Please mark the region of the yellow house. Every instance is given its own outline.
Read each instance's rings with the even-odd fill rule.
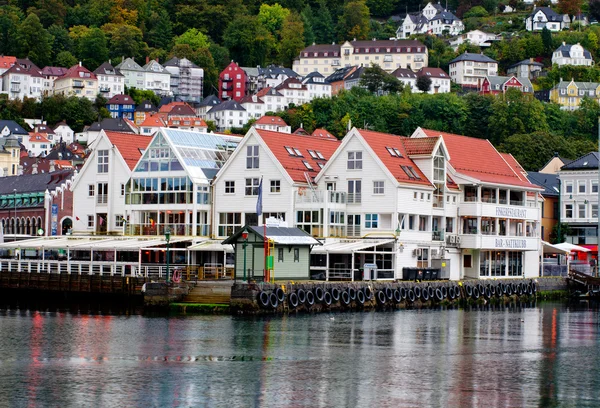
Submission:
[[[11,135],[9,136],[0,138],[0,177],[9,176],[14,176],[18,175],[18,168],[20,161],[20,148],[17,136]]]
[[[550,90],[550,101],[554,102],[560,105],[563,110],[574,110],[578,108],[583,98],[586,97],[592,98],[597,100],[600,94],[600,84],[593,82],[576,82],[572,80],[568,82],[562,80]]]
[[[79,64],[72,67],[63,75],[54,79],[54,94],[57,95],[61,94],[67,96],[85,97],[92,101],[96,99],[98,92],[98,85],[97,76],[79,63]]]

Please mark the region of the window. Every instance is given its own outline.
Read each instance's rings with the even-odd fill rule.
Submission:
[[[235,181],[225,181],[225,194],[234,194],[235,192]]]
[[[120,191],[120,195],[123,196],[125,195],[125,184],[123,183],[121,183]]]
[[[259,167],[259,146],[257,145],[250,145],[252,146],[247,146],[247,150],[246,167],[248,169],[258,169]]]
[[[116,215],[115,216],[115,226],[118,227],[123,227],[124,223],[124,219],[123,216],[124,215],[118,214]]]
[[[260,180],[259,178],[247,178],[245,184],[245,195],[248,196],[257,196],[259,188]]]
[[[581,194],[586,192],[586,182],[584,181],[578,181],[578,193]]]
[[[573,218],[573,205],[571,204],[566,204],[565,207],[565,218]]]
[[[594,218],[598,218],[598,204],[592,204],[591,209],[591,217]]]
[[[299,149],[295,148],[293,148],[294,151],[296,156],[300,157],[304,157],[303,156]]]
[[[419,215],[419,231],[428,231],[428,216]]]
[[[284,262],[284,248],[278,248],[278,262]]]
[[[89,185],[88,188],[88,196],[90,197],[94,197],[95,195],[95,185]]]
[[[586,205],[584,204],[579,204],[578,207],[578,218],[585,218],[586,216]]]
[[[317,159],[318,157],[315,151],[311,150],[308,150],[309,153],[312,158]]]
[[[98,172],[99,173],[108,173],[108,150],[98,150],[97,154]]]
[[[565,192],[568,194],[572,194],[573,192],[573,184],[569,182],[570,183],[565,183]]]
[[[378,228],[378,214],[365,214],[365,228]]]
[[[285,147],[286,151],[292,156],[296,156],[294,149],[290,147],[286,146]]]
[[[352,152],[348,152],[347,170],[348,169],[362,169],[362,152],[360,151],[350,151]]]
[[[89,228],[93,228],[94,226],[94,215],[88,215],[87,226]]]
[[[309,170],[313,170],[313,168],[309,162],[305,161],[303,161],[304,166]]]
[[[299,248],[294,248],[294,262],[300,262],[300,259]]]
[[[598,193],[598,181],[596,180],[592,180],[591,183],[591,192],[594,193]]]
[[[446,217],[446,232],[449,233],[453,233],[454,231],[454,218],[452,217]]]
[[[108,183],[98,183],[97,186],[97,203],[100,204],[107,204],[108,200]]]
[[[218,230],[219,236],[230,236],[234,234],[237,230],[241,229],[241,213],[219,213],[219,225]]]
[[[351,204],[354,203],[361,203],[361,198],[362,184],[361,180],[348,180],[348,193],[347,202]]]
[[[414,192],[413,195],[413,199],[416,200],[417,200],[418,196],[418,192]]]
[[[472,268],[472,255],[468,255],[466,253],[463,257],[463,267],[466,268]]]
[[[373,194],[384,194],[384,181],[374,181],[373,184]]]
[[[281,191],[280,180],[271,180],[270,183],[270,192],[273,193],[280,193]]]

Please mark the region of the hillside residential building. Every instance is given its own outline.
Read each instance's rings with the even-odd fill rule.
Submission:
[[[172,237],[183,236],[207,237],[216,235],[211,229],[212,210],[220,208],[213,200],[211,182],[236,148],[241,138],[236,136],[183,131],[174,129],[163,128],[152,138],[144,138],[150,142],[143,155],[131,168],[132,172],[125,188],[126,216],[128,220],[127,234],[164,236],[166,229],[170,230]]]
[[[483,81],[481,85],[480,92],[482,94],[491,94],[495,95],[500,94],[504,94],[508,89],[512,88],[516,89],[525,94],[533,95],[533,86],[528,78],[517,78],[513,76],[509,77],[505,76],[487,76]]]
[[[248,119],[247,113],[243,106],[234,100],[227,100],[211,108],[207,114],[207,120],[213,121],[219,131],[228,130],[235,127],[240,128],[245,125]]]
[[[264,88],[256,94],[264,103],[265,112],[276,112],[284,110],[288,103],[287,99],[283,93],[278,90],[274,88]]]
[[[451,61],[449,65],[450,75],[451,79],[456,83],[464,87],[479,88],[484,78],[490,76],[496,76],[498,72],[498,62],[482,54],[470,53],[465,52]]]
[[[333,96],[338,94],[341,90],[345,89],[345,81],[347,77],[351,75],[354,71],[359,68],[356,66],[350,66],[346,67],[340,68],[326,78],[326,82],[328,82],[331,86],[331,95]]]
[[[331,84],[327,82],[324,76],[318,72],[312,72],[305,76],[301,81],[303,85],[307,88],[308,94],[308,99],[311,101],[316,98],[327,98],[331,97],[331,92],[332,88]]]
[[[1,57],[0,55],[0,75],[7,71],[7,70],[17,62],[17,58],[13,56],[6,56],[2,55]]]
[[[583,246],[591,250],[597,260],[598,247],[598,152],[591,152],[563,166],[558,173],[560,184],[560,223],[566,223],[569,227],[566,242]]]
[[[124,75],[114,68],[109,61],[102,64],[94,71],[98,80],[98,91],[105,99],[110,99],[116,95],[124,93],[125,79]]]
[[[126,186],[131,176],[133,170],[152,138],[135,134],[105,131],[101,131],[96,141],[93,150],[75,180],[72,187],[74,204],[74,211],[73,232],[89,235],[120,235],[124,232],[125,214],[125,200]]]
[[[309,93],[306,85],[305,85],[299,80],[295,78],[288,78],[279,85],[275,89],[285,97],[284,109],[293,104],[297,106],[304,104],[310,101],[308,95]]]
[[[22,100],[26,97],[35,99],[39,101],[42,96],[46,95],[48,90],[45,86],[45,79],[40,68],[39,68],[28,59],[16,59],[15,63],[1,74],[0,92],[7,95],[10,100],[18,99]]]
[[[525,78],[532,79],[536,78],[540,75],[543,70],[544,65],[541,63],[536,61],[532,58],[529,58],[509,66],[507,70],[507,74],[515,76],[519,78]]]
[[[144,78],[145,82],[144,89],[153,91],[156,95],[163,96],[171,96],[170,84],[171,80],[169,71],[164,68],[157,60],[150,60],[143,67],[145,74]]]
[[[362,67],[357,67],[354,71],[347,75],[344,79],[344,89],[349,90],[353,88],[354,87],[361,86],[360,82],[361,78],[364,74],[365,68],[361,66]]]
[[[461,44],[467,43],[481,47],[490,47],[494,41],[498,41],[502,39],[498,34],[487,33],[480,30],[473,30],[466,33],[460,35],[450,41],[450,44],[453,48],[455,52]]]
[[[306,75],[315,70],[325,76],[329,76],[341,67],[356,66],[369,66],[373,63],[378,64],[381,68],[390,73],[398,68],[408,68],[415,70],[428,66],[428,51],[426,46],[417,40],[374,40],[372,41],[347,41],[342,44],[314,44],[303,49],[298,57],[293,63],[293,70],[301,75]]]
[[[559,182],[557,174],[550,174],[538,172],[528,172],[527,176],[531,183],[543,187],[544,191],[542,192],[543,200],[541,208],[541,229],[540,236],[543,241],[551,242],[553,230],[558,221],[559,215],[559,206],[558,199],[560,188]]]
[[[165,121],[157,115],[148,115],[142,123],[139,124],[140,131],[140,135],[148,136],[152,136],[156,133],[163,127],[167,127]]]
[[[54,80],[54,94],[59,95],[85,97],[94,102],[98,93],[98,83],[97,76],[86,68],[81,65],[81,63],[70,68],[64,75],[59,77]]]
[[[158,112],[158,110],[150,100],[145,100],[136,106],[134,114],[134,123],[137,125],[141,124],[147,117],[154,114]]]
[[[145,89],[145,70],[132,58],[126,58],[120,63],[115,67],[124,77],[125,85],[129,88],[134,88],[142,90]]]
[[[396,77],[404,86],[410,88],[412,92],[419,92],[416,85],[417,75],[413,70],[403,68],[399,68],[392,72],[392,75]]]
[[[266,130],[283,133],[291,133],[291,128],[281,117],[277,116],[263,116],[256,121],[252,126],[258,129]]]
[[[557,13],[549,7],[534,7],[532,13],[525,20],[526,31],[542,31],[544,27],[553,32],[557,32],[570,27],[570,17],[566,14],[562,15]]]
[[[97,137],[101,134],[102,131],[107,132],[129,133],[134,134],[138,133],[138,129],[134,126],[133,122],[127,121],[126,119],[116,118],[105,118],[100,121],[92,123],[89,127],[85,128],[83,132],[76,134],[77,142],[83,142],[87,144],[87,146],[92,146]]]
[[[0,120],[0,139],[8,136],[13,135],[20,139],[23,135],[27,135],[29,133],[16,122],[12,120]]]
[[[431,80],[431,85],[429,91],[426,93],[432,94],[445,93],[449,93],[451,89],[451,81],[450,77],[446,72],[439,68],[426,67],[421,69],[416,73],[417,77],[425,76]],[[417,87],[416,92],[421,92]]]
[[[118,118],[134,120],[135,103],[133,99],[129,95],[119,94],[114,96],[109,100],[107,102],[106,107],[110,114],[112,118]]]
[[[205,98],[195,107],[197,116],[203,119],[206,119],[206,114],[212,107],[221,103],[220,99],[214,95],[210,95]]]
[[[264,101],[256,95],[248,95],[240,100],[240,105],[246,110],[247,114],[248,120],[252,119],[256,119],[261,117],[266,113],[265,105]]]
[[[239,102],[246,94],[246,90],[248,81],[248,77],[245,71],[236,63],[232,61],[219,75],[219,91],[218,96],[221,101],[230,100],[234,100]]]
[[[582,66],[590,66],[594,65],[591,53],[585,49],[578,43],[573,45],[563,42],[561,46],[554,51],[552,57],[552,64],[560,67],[565,65]]]
[[[51,150],[54,146],[55,142],[48,139],[46,134],[40,133],[32,132],[27,135],[24,135],[21,142],[30,157],[46,156]]]
[[[166,121],[167,127],[190,131],[206,133],[207,131],[207,123],[202,119],[194,116],[192,117],[174,117]]]
[[[16,134],[12,134],[0,138],[0,177],[15,176],[18,174],[20,159],[20,146]]]
[[[68,68],[62,67],[47,66],[42,69],[42,74],[44,77],[44,88],[48,90],[48,94],[53,94],[54,84],[55,79],[64,75],[68,70]]]
[[[192,62],[185,58],[180,58],[174,57],[165,63],[163,68],[170,73],[170,89],[173,95],[174,100],[195,103],[199,103],[203,98],[203,86],[204,70]]]
[[[591,98],[596,100],[600,100],[600,83],[590,82],[576,82],[572,80],[569,82],[562,80],[550,90],[550,101],[554,102],[560,105],[562,110],[577,110],[582,100],[585,97]]]
[[[462,21],[451,12],[447,10],[440,4],[429,2],[423,9],[421,13],[411,13],[407,14],[402,23],[398,28],[396,32],[396,37],[404,39],[409,37],[414,34],[455,35],[459,34],[465,29]]]

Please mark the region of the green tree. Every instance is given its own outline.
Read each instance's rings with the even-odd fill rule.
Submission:
[[[290,11],[277,3],[270,5],[264,3],[261,4],[257,18],[260,23],[276,38],[280,38],[280,33],[284,23],[290,14]]]
[[[331,13],[325,1],[326,0],[319,0],[319,10],[315,15],[312,24],[313,31],[315,35],[315,40],[317,44],[331,44],[335,39],[335,28]]]
[[[430,78],[426,76],[419,76],[417,79],[416,84],[417,88],[422,92],[427,93],[430,91],[432,82]]]
[[[56,66],[63,67],[71,67],[77,64],[78,62],[77,58],[70,53],[72,52],[66,51],[60,51],[56,56],[54,62]]]
[[[36,2],[36,6],[25,9],[29,13],[35,13],[39,17],[40,21],[45,28],[55,24],[63,27],[67,12],[66,3],[61,0],[41,0]]]
[[[313,28],[313,23],[314,17],[311,6],[307,5],[302,11],[301,16],[304,28],[304,44],[309,45],[315,42],[315,34]]]
[[[174,38],[174,43],[178,45],[183,44],[187,44],[195,51],[200,49],[209,47],[209,40],[207,36],[195,28],[191,28],[181,35]]]
[[[109,53],[106,36],[100,28],[92,28],[82,35],[79,41],[79,48],[78,55],[84,66],[92,71],[104,62],[108,60]]]
[[[102,30],[105,34],[109,45],[109,56],[113,58],[120,56],[127,56],[135,58],[141,57],[142,51],[146,46],[143,42],[143,35],[141,30],[135,26],[124,24],[119,24],[109,23],[102,26]]]
[[[395,77],[385,71],[377,64],[374,64],[370,67],[365,68],[361,76],[360,82],[360,86],[365,87],[372,93],[394,93],[401,92],[403,88],[402,83]]]
[[[396,0],[366,0],[366,4],[369,9],[372,16],[377,17],[385,17],[390,16],[393,12],[396,6],[397,2]]]
[[[271,62],[268,57],[272,52],[275,47],[275,40],[269,31],[253,16],[239,16],[228,25],[223,36],[224,40],[224,44],[229,50],[231,57],[236,61],[242,65],[248,66],[265,65]]]
[[[52,62],[51,57],[51,52],[52,36],[43,28],[37,15],[32,13],[28,15],[26,19],[20,25],[17,35],[17,39],[20,49],[19,56],[28,58],[41,67],[48,65]]]
[[[148,32],[146,37],[149,45],[153,47],[160,48],[165,50],[170,49],[173,38],[173,30],[171,21],[167,11],[161,8],[158,13],[155,13],[155,17],[153,19],[153,26]]]
[[[530,132],[532,133],[514,134],[509,136],[500,144],[499,149],[502,151],[511,153],[520,164],[527,170],[532,171],[536,171],[542,168],[553,155],[557,152],[562,156],[570,157],[572,152],[568,142],[564,137],[543,131]]]
[[[583,0],[558,0],[558,7],[559,11],[563,14],[574,15],[580,12],[582,9]]]
[[[10,6],[0,6],[0,54],[5,55],[16,55],[18,52],[18,36],[19,26],[22,15],[21,11],[18,8]]]
[[[554,50],[554,46],[551,31],[545,27],[542,30],[541,36],[543,44],[544,53],[547,55],[551,55],[551,54]]]
[[[72,40],[69,36],[69,32],[62,26],[55,25],[51,25],[48,29],[48,33],[53,37],[52,50],[54,55],[58,55],[62,51],[73,51],[73,44]]]
[[[369,21],[370,15],[369,10],[364,0],[355,0],[346,3],[343,9],[343,13],[338,20],[338,38],[340,41],[351,40],[355,38],[358,40],[366,40],[370,31],[370,26]]]
[[[304,47],[304,27],[300,16],[296,13],[290,13],[284,23],[281,32],[281,38],[279,58],[279,63],[287,67],[291,67],[293,61],[300,53],[300,52]]]
[[[465,13],[464,12],[463,18],[482,17],[486,17],[489,15],[488,12],[484,7],[480,6],[475,6]]]

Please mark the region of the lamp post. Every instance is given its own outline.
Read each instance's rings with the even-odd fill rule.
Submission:
[[[245,282],[247,281],[246,272],[246,259],[247,261],[246,253],[247,243],[248,233],[245,229],[242,233],[243,247],[243,281]]]
[[[168,228],[165,232],[166,248],[166,282],[169,283],[170,277],[169,278],[170,272],[170,237],[171,233],[169,229]]]
[[[14,213],[14,218],[13,231],[13,235],[17,236],[16,235],[17,218],[16,215],[16,195],[17,189],[13,189],[13,195]],[[16,241],[16,238],[15,239]]]

